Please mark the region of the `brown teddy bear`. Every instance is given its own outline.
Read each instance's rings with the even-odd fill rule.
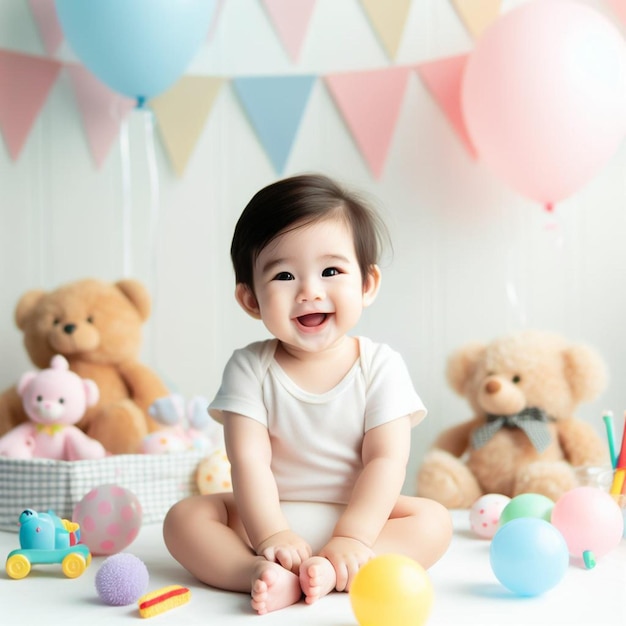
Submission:
[[[23,341],[32,362],[40,368],[48,367],[53,355],[60,354],[66,358],[72,370],[81,377],[93,380],[98,386],[100,398],[96,405],[90,407],[77,425],[88,435],[101,442],[106,450],[114,454],[138,452],[141,441],[147,434],[162,427],[146,412],[153,401],[169,394],[165,385],[154,372],[137,360],[141,342],[141,327],[150,314],[150,296],[142,284],[135,280],[127,279],[113,283],[90,279],[86,279],[67,284],[49,292],[34,290],[26,292],[20,299],[15,310],[15,320],[19,329],[23,331]],[[18,391],[13,387],[0,394],[0,435],[27,419]]]
[[[488,344],[474,343],[461,348],[450,356],[447,368],[447,377],[451,387],[468,401],[474,412],[472,419],[447,429],[438,436],[431,451],[426,455],[417,475],[417,488],[419,495],[437,500],[449,508],[469,508],[477,498],[486,493],[499,493],[511,497],[521,493],[540,493],[554,500],[579,483],[575,468],[608,463],[608,450],[592,426],[574,417],[574,412],[580,403],[596,398],[605,387],[607,375],[604,361],[591,347],[574,344],[555,334],[537,331],[523,331],[501,337]]]

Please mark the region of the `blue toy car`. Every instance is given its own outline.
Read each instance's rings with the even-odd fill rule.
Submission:
[[[19,579],[26,577],[30,572],[32,564],[51,564],[60,563],[64,574],[69,578],[75,578],[81,575],[89,565],[91,561],[91,554],[87,546],[80,543],[80,529],[78,524],[60,518],[51,511],[47,513],[38,513],[31,509],[26,509],[19,516],[19,534],[20,548],[9,553],[6,563],[6,572],[10,578]]]

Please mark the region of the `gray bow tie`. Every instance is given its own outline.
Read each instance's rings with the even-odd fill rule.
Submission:
[[[475,449],[478,449],[485,445],[494,435],[498,431],[502,428],[519,428],[524,431],[532,444],[538,452],[542,452],[551,444],[551,436],[548,427],[549,417],[543,410],[536,408],[527,408],[517,414],[504,416],[492,415],[487,415],[487,423],[479,428],[473,433],[472,440],[472,444]]]

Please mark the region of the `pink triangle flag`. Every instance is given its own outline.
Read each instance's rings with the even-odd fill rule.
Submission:
[[[307,33],[310,20],[317,0],[263,0],[263,4],[282,43],[294,63],[298,61],[302,45]]]
[[[607,0],[607,3],[610,8],[620,20],[624,23],[626,23],[626,0]]]
[[[9,152],[14,161],[18,158],[36,118],[57,78],[62,66],[59,62],[25,54],[0,49],[0,128]]]
[[[326,83],[358,147],[375,177],[379,178],[383,170],[407,85],[410,69],[402,66],[382,69],[326,75]]]
[[[136,105],[136,100],[118,94],[100,81],[81,65],[69,64],[66,67],[69,73],[77,104],[80,111],[84,128],[91,153],[97,168],[102,165],[119,133],[120,127],[123,120]]]
[[[420,64],[416,69],[424,84],[446,116],[472,157],[476,159],[476,151],[468,134],[462,109],[461,98],[462,81],[468,54],[463,54]]]
[[[31,12],[35,21],[46,52],[50,55],[54,55],[63,41],[64,37],[57,15],[54,0],[28,0]]]

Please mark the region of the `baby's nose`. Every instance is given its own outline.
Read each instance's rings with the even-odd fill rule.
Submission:
[[[324,291],[319,281],[312,280],[302,281],[298,296],[298,302],[307,302],[324,299]]]

